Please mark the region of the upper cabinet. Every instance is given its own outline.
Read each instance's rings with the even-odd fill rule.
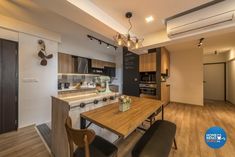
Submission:
[[[75,69],[74,66],[74,59],[72,55],[62,53],[58,53],[58,73],[72,73],[76,72],[73,70]]]
[[[168,75],[169,75],[170,71],[170,55],[168,50],[164,47],[162,47],[161,50],[161,74]]]
[[[156,53],[150,53],[146,54],[143,54],[139,56],[139,71],[142,72],[152,72],[156,71],[157,64],[157,60]]]
[[[93,59],[91,61],[91,73],[101,74],[106,75],[111,77],[115,77],[116,75],[116,64],[111,62],[104,61]]]
[[[139,58],[139,71],[142,72],[156,72],[159,67],[159,72],[161,69],[161,74],[163,75],[167,75],[168,77],[170,70],[170,58],[169,51],[164,47],[163,47],[156,49],[152,49],[153,52],[145,54],[140,55]]]
[[[116,64],[111,62],[103,61],[94,59],[90,59],[82,57],[76,56],[71,55],[62,53],[58,53],[58,73],[66,73],[85,74],[89,73],[92,74],[97,74],[106,75],[111,77],[115,77],[116,73]]]
[[[91,67],[94,68],[103,69],[104,67],[103,61],[94,59],[92,59],[91,62]]]
[[[93,68],[104,69],[106,67],[110,67],[115,68],[116,66],[116,64],[111,62],[104,61],[93,59],[91,61],[91,67]]]

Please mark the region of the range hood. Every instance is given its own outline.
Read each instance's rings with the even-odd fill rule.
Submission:
[[[72,56],[74,57],[74,69],[75,73],[84,74],[88,74],[88,59],[86,58],[76,56]]]

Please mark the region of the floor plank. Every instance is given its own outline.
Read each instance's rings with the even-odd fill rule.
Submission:
[[[231,104],[222,102],[207,101],[203,107],[190,105],[172,103],[165,108],[165,119],[176,123],[177,127],[176,140],[177,140],[178,150],[172,149],[169,157],[234,157],[235,151],[235,106]],[[44,144],[37,133],[34,126],[24,128],[20,129],[17,132],[13,132],[0,135],[0,157],[50,157],[50,155],[46,148]],[[207,146],[204,140],[205,131],[212,126],[218,126],[223,127],[227,134],[227,143],[221,149],[215,150],[212,149]],[[131,157],[131,151],[133,147],[140,137],[142,136],[143,132],[139,131],[135,131],[125,140],[118,143],[119,152],[118,153],[118,157]],[[147,127],[148,124],[143,124]]]
[[[235,115],[235,106],[229,103],[221,102],[210,101],[206,101],[203,107],[199,106],[180,104],[173,103],[168,105],[165,109],[165,119],[175,123],[177,126],[176,141],[177,139],[178,150],[172,149],[170,153],[169,157],[234,157],[235,151]],[[227,134],[227,143],[221,148],[217,150],[212,149],[207,146],[204,140],[205,133],[209,128],[214,126],[218,126],[223,127]],[[119,157],[131,157],[130,151],[141,136],[141,133],[135,132],[126,140],[121,142],[118,146],[119,148]],[[157,118],[160,119],[160,116]]]
[[[50,155],[41,139],[36,131],[34,126],[30,126],[17,130],[19,131],[16,131],[0,135],[0,157],[50,157]]]

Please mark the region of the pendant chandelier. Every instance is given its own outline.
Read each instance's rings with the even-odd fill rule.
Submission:
[[[132,14],[131,12],[127,12],[125,15],[125,16],[128,20],[130,26],[128,30],[127,34],[123,34],[117,33],[114,37],[115,42],[120,46],[125,46],[131,49],[137,49],[141,47],[142,47],[142,43],[144,39],[140,39],[135,36],[131,36],[130,33],[131,28],[132,30],[132,25],[131,20]]]

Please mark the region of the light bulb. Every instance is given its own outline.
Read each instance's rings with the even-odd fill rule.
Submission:
[[[118,39],[118,45],[121,46],[122,44],[122,40],[120,39]]]
[[[118,45],[121,46],[122,45],[122,41],[121,36],[122,35],[118,34]]]
[[[136,50],[137,49],[139,48],[139,44],[137,42],[135,45]]]
[[[140,40],[136,39],[135,46],[136,50],[137,49],[139,48],[139,44],[138,41]]]
[[[128,33],[127,40],[127,47],[130,47],[131,46],[130,35]]]
[[[131,44],[129,39],[127,42],[127,47],[130,47]]]

